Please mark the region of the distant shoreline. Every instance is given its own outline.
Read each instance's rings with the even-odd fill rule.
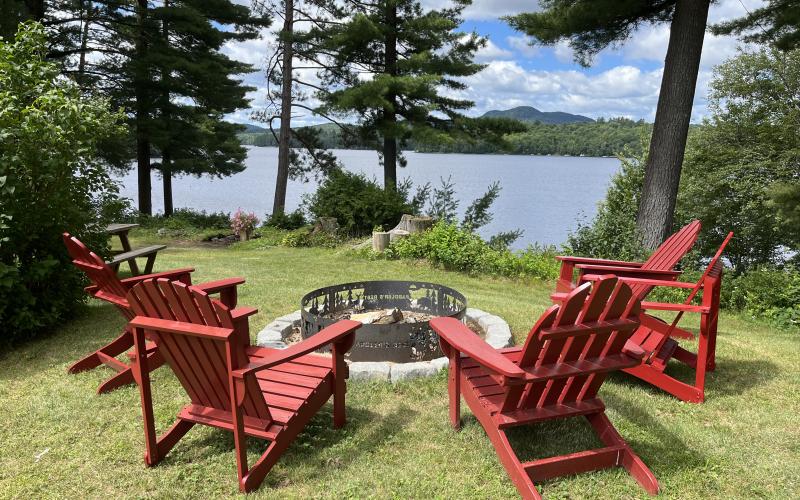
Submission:
[[[430,155],[453,155],[498,156],[509,156],[522,157],[527,156],[538,157],[569,158],[589,158],[593,159],[598,158],[605,159],[618,157],[614,155],[599,156],[581,155],[543,154],[516,153],[510,152],[506,153],[488,152],[452,152],[430,151],[419,151],[408,149],[410,150],[402,150],[403,153],[410,153]],[[329,148],[333,151],[339,150],[348,151],[373,151],[375,150],[363,148]],[[267,148],[278,149],[278,147],[269,145],[262,146],[254,145],[244,145],[248,148]]]

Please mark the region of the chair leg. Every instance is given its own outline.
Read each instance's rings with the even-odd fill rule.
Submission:
[[[106,354],[107,356],[114,357],[127,351],[133,346],[133,339],[131,335],[127,330],[124,330],[116,339],[74,363],[68,369],[68,373],[73,374],[92,369],[99,366],[104,363],[98,353]]]
[[[332,348],[333,371],[332,369],[333,385],[333,427],[337,429],[343,427],[346,423],[346,407],[345,403],[347,367],[344,358],[344,354],[335,343]]]
[[[265,477],[280,458],[284,451],[288,448],[291,443],[291,439],[280,438],[270,443],[267,449],[260,459],[242,475],[240,475],[239,482],[240,492],[247,493],[253,491],[259,487]]]
[[[489,426],[483,425],[487,435],[492,443],[499,458],[511,480],[524,500],[541,500],[541,495],[536,488],[533,481],[514,451],[504,430],[500,430],[495,426]]]
[[[134,373],[131,367],[129,367],[103,382],[97,389],[97,394],[103,394],[124,386],[135,383]],[[151,372],[164,364],[164,360],[157,350],[148,354],[148,358],[147,369]]]
[[[451,347],[449,355],[448,385],[449,399],[449,414],[452,427],[458,431],[461,427],[460,411],[461,393],[461,354],[455,349]]]
[[[179,418],[168,430],[157,439],[156,446],[156,452],[149,457],[146,453],[145,460],[147,466],[154,466],[163,459],[166,455],[177,443],[196,423],[185,420]]]
[[[135,383],[135,380],[131,369],[129,368],[116,374],[99,385],[97,389],[97,394],[105,394],[121,387]]]
[[[504,430],[499,429],[489,413],[481,404],[473,391],[467,390],[463,394],[465,400],[475,416],[481,424],[485,431],[507,473],[524,500],[541,500],[541,496],[513,449]]]
[[[599,438],[609,447],[622,447],[619,454],[616,465],[624,467],[639,484],[651,495],[656,495],[659,491],[659,486],[657,480],[652,472],[636,454],[632,450],[625,440],[623,439],[604,412],[593,414],[585,416],[594,429]]]
[[[698,388],[689,384],[680,381],[664,373],[657,370],[646,364],[642,364],[631,368],[624,369],[625,372],[635,376],[663,390],[684,401],[692,403],[702,403],[704,400],[704,392],[702,388]]]

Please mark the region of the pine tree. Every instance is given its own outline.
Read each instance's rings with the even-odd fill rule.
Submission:
[[[345,0],[344,10],[351,14],[347,19],[322,29],[312,28],[307,41],[330,59],[320,72],[323,87],[315,96],[323,102],[318,111],[326,115],[359,116],[361,137],[374,144],[382,159],[385,189],[397,189],[397,165],[406,163],[400,149],[412,138],[421,142],[443,140],[448,136],[465,133],[467,120],[461,112],[473,106],[473,102],[448,96],[467,87],[459,78],[470,76],[484,68],[473,61],[475,51],[485,44],[485,40],[475,34],[457,31],[463,9],[471,3],[467,0],[455,0],[450,8],[438,9],[423,8],[418,0]]]
[[[237,142],[236,133],[244,128],[223,122],[223,115],[248,105],[246,93],[254,88],[244,86],[233,76],[252,70],[251,66],[230,59],[218,50],[227,40],[242,40],[252,38],[256,33],[254,28],[239,32],[219,30],[213,23],[265,25],[265,21],[252,19],[248,10],[228,2],[206,2],[198,0],[167,0],[153,12],[154,18],[160,20],[162,36],[153,38],[150,49],[152,68],[157,74],[153,83],[156,112],[152,119],[151,147],[160,154],[161,160],[152,166],[161,172],[164,191],[165,215],[170,216],[173,210],[171,180],[173,176],[182,174],[224,176],[244,170],[245,149]]]
[[[321,90],[312,83],[302,79],[297,69],[321,69],[324,64],[324,55],[319,53],[313,44],[308,44],[308,31],[298,31],[296,27],[299,23],[311,24],[324,29],[345,15],[337,6],[335,0],[280,0],[272,3],[257,4],[257,10],[282,19],[283,23],[278,35],[278,43],[267,64],[266,72],[268,89],[267,96],[270,105],[267,109],[254,114],[254,118],[267,124],[278,145],[278,164],[272,214],[277,216],[284,213],[288,179],[301,178],[312,172],[323,173],[336,165],[336,157],[323,148],[318,133],[313,129],[292,129],[292,116],[297,110],[314,113],[313,109],[307,105],[308,91]],[[274,123],[279,120],[279,132],[275,134]]]
[[[717,35],[730,34],[742,35],[743,40],[747,42],[765,43],[773,45],[782,50],[788,50],[800,48],[800,0],[768,0],[764,6],[754,10],[741,18],[719,24],[712,27],[712,31]]]
[[[185,173],[199,175],[229,175],[243,169],[244,149],[235,147],[237,127],[222,122],[223,115],[246,105],[245,93],[252,89],[244,86],[234,75],[252,71],[252,66],[232,60],[219,51],[226,42],[254,39],[269,22],[266,17],[252,15],[250,9],[227,0],[208,1],[200,0],[43,0],[43,16],[50,40],[49,57],[62,60],[65,74],[73,77],[88,92],[107,95],[128,113],[137,166],[139,211],[148,214],[152,212],[150,177],[152,167],[161,170],[165,189],[165,201],[169,202],[172,175]],[[162,160],[154,164],[151,157],[154,152]],[[168,203],[165,211],[172,212]],[[229,159],[222,158],[223,150]]]
[[[623,2],[614,0],[541,0],[541,12],[520,14],[507,19],[514,28],[534,37],[533,42],[548,45],[568,39],[579,63],[588,65],[595,54],[606,47],[627,40],[641,24],[670,23],[670,36],[645,175],[644,186],[637,217],[637,226],[642,235],[645,246],[655,248],[671,232],[676,200],[694,96],[710,0],[632,0]]]

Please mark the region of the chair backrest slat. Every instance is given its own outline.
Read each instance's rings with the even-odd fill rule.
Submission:
[[[128,319],[132,319],[133,316],[127,303],[125,288],[120,281],[115,271],[108,266],[103,259],[87,248],[81,241],[67,233],[62,233],[63,240],[74,265],[86,274],[91,282],[97,289],[92,294],[100,299],[114,303]]]
[[[586,283],[572,291],[561,306],[554,306],[542,317],[554,319],[538,322],[527,339],[519,364],[524,368],[554,367],[585,361],[592,365],[613,366],[606,359],[620,354],[625,342],[639,325],[640,301],[633,294],[631,288],[613,276],[607,276],[593,284]],[[592,387],[601,384],[605,374],[601,372],[533,382],[526,385],[519,395],[513,391],[507,391],[502,410],[550,406],[554,404],[574,402],[596,394]]]
[[[701,227],[700,221],[694,220],[666,239],[651,255],[641,266],[641,270],[672,270],[689,251],[697,240]],[[643,299],[652,290],[653,286],[637,284],[631,286],[634,296]]]
[[[231,411],[230,384],[230,371],[238,368],[247,359],[242,346],[228,338],[213,339],[171,332],[148,332],[194,404],[225,411]],[[206,293],[179,282],[172,282],[166,279],[152,280],[143,281],[132,288],[128,294],[128,300],[133,311],[137,315],[198,325],[233,328],[234,324],[229,309],[219,302],[211,299]],[[272,418],[263,396],[254,377],[248,377],[245,381],[246,391],[242,405],[244,415],[269,423]],[[230,349],[234,366],[229,366],[227,355]]]

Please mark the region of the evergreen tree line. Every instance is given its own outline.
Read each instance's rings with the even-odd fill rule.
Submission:
[[[172,213],[172,176],[182,174],[223,176],[242,171],[246,152],[236,136],[242,127],[226,122],[223,116],[249,104],[245,94],[252,88],[244,86],[237,75],[251,71],[254,67],[231,59],[219,50],[228,42],[257,38],[260,29],[269,25],[269,19],[231,1],[175,0],[31,0],[24,2],[4,3],[0,36],[12,41],[17,21],[31,19],[45,26],[48,38],[47,58],[60,64],[62,74],[76,82],[85,94],[107,98],[113,107],[126,111],[129,132],[126,138],[104,146],[102,150],[118,169],[130,169],[130,159],[135,158],[138,175],[139,212],[151,214],[151,169],[159,171],[162,176],[166,214]]]
[[[624,118],[615,118],[607,120],[601,119],[593,123],[551,124],[535,123],[520,125],[525,127],[525,131],[505,134],[502,141],[485,141],[478,139],[466,139],[419,143],[413,140],[408,141],[405,149],[429,153],[508,154],[531,155],[599,156],[613,156],[628,148],[637,148],[641,146],[641,137],[648,134],[653,124],[648,124],[641,120],[635,121]],[[368,141],[347,141],[338,127],[329,124],[310,127],[318,136],[320,146],[329,149],[372,149]],[[243,132],[238,135],[244,145],[275,147],[279,145],[278,139],[268,132]],[[302,148],[302,142],[293,139],[291,146],[295,148]]]

